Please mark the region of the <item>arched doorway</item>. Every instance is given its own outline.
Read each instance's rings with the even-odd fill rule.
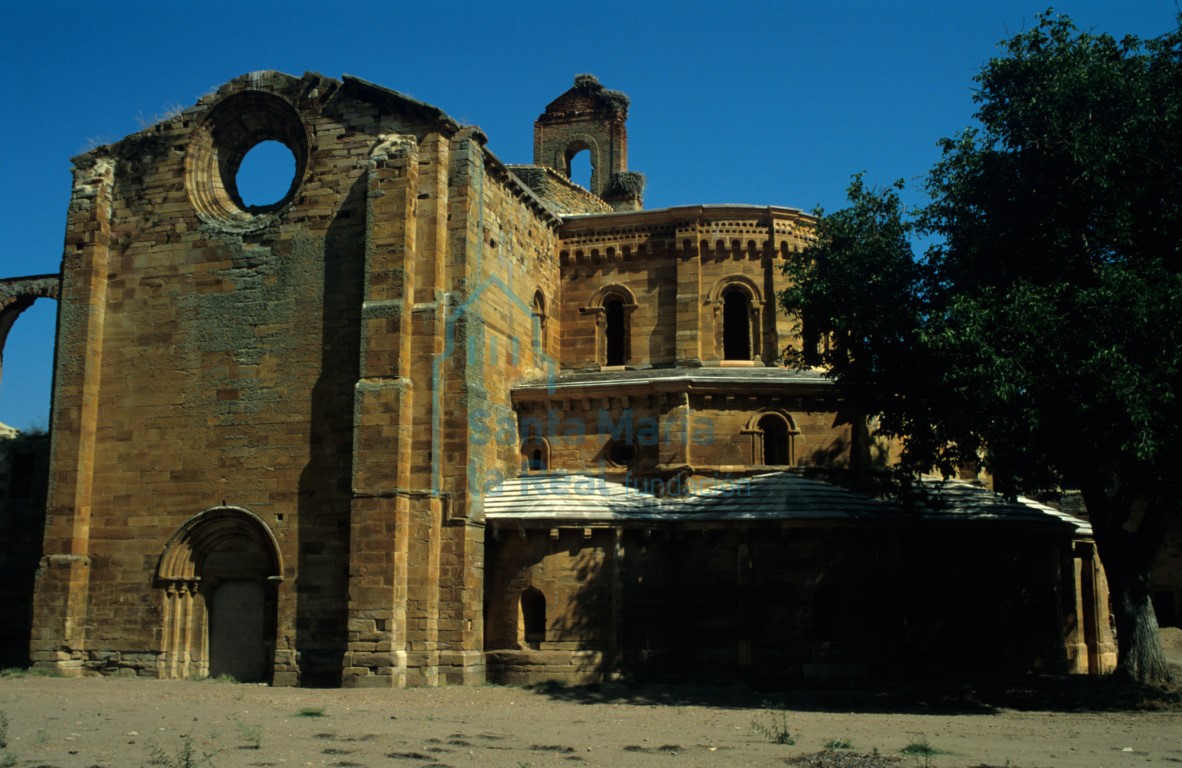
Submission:
[[[230,676],[242,682],[269,682],[272,675],[276,635],[277,587],[282,571],[277,543],[267,526],[254,514],[236,507],[219,507],[204,512],[188,520],[167,544],[158,569],[157,582],[164,592],[163,661],[159,676],[169,678]]]

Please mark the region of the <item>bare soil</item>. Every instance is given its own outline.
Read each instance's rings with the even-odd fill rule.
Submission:
[[[818,766],[825,768],[937,767],[1092,768],[1182,764],[1182,689],[1134,689],[1107,678],[1038,678],[1009,683],[797,689],[764,693],[740,686],[642,685],[519,688],[490,686],[395,690],[290,689],[212,681],[188,682],[117,678],[73,679],[15,675],[0,677],[0,712],[7,720],[7,747],[0,749],[0,765],[27,768],[125,768],[155,764],[167,766],[336,766],[408,768],[543,767]],[[1164,630],[1162,638],[1175,665],[1182,655],[1182,630]],[[903,749],[925,743],[929,754],[904,754]],[[775,743],[784,730],[795,744]],[[850,747],[824,752],[836,740]]]

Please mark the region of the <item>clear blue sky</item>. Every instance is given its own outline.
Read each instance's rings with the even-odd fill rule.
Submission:
[[[1031,26],[1046,0],[767,2],[728,1],[530,2],[217,2],[64,2],[8,3],[0,30],[0,62],[5,75],[0,112],[0,277],[55,272],[59,266],[70,183],[70,158],[91,146],[120,139],[175,105],[186,106],[231,78],[256,69],[355,75],[437,105],[462,123],[480,125],[490,137],[490,149],[508,164],[532,161],[532,122],[550,100],[570,86],[576,73],[588,72],[631,97],[629,165],[648,176],[646,207],[727,202],[839,209],[851,173],[864,170],[873,184],[907,179],[910,201],[920,202],[919,182],[936,157],[935,141],[970,124],[972,77],[996,51],[998,41]],[[0,388],[0,421],[22,428],[47,421],[54,304],[40,300],[16,322],[6,348]],[[1092,31],[1155,37],[1175,27],[1176,0],[1063,0],[1054,8]]]

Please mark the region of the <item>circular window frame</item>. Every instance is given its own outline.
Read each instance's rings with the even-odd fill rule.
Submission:
[[[310,144],[307,129],[294,106],[281,96],[265,91],[249,90],[230,95],[215,105],[194,132],[185,159],[186,185],[190,201],[202,221],[221,230],[243,233],[265,229],[289,208],[301,187],[307,170]],[[285,195],[275,203],[261,206],[245,206],[237,189],[237,176],[244,158],[255,146],[267,141],[278,141],[293,154],[295,165],[292,181]]]

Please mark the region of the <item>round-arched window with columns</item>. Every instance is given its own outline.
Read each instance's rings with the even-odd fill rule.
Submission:
[[[730,275],[718,281],[708,296],[707,303],[713,307],[715,355],[721,361],[734,363],[739,362],[750,363],[761,359],[765,348],[763,326],[764,303],[762,293],[753,280],[745,275]]]
[[[753,466],[796,466],[795,447],[796,438],[800,433],[792,416],[780,410],[765,410],[755,414],[742,432],[750,438],[750,461]]]

